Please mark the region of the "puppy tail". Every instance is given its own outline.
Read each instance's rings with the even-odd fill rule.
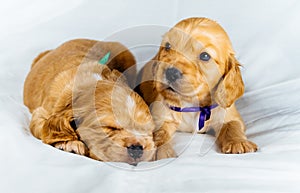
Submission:
[[[45,51],[41,53],[34,59],[32,63],[31,68],[33,68],[38,61],[45,56],[50,52],[53,50],[48,50],[46,51]]]

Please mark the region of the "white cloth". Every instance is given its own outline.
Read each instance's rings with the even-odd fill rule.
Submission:
[[[120,0],[100,1],[95,0],[85,1],[62,1],[12,0],[1,3],[0,12],[0,68],[0,193],[42,193],[65,192],[79,193],[86,192],[134,193],[149,192],[237,192],[242,193],[249,192],[300,192],[300,81],[298,77],[300,73],[299,33],[300,2],[296,0],[255,0],[251,1],[193,0],[161,0],[143,1],[136,0],[124,1]],[[177,159],[170,159],[140,164],[136,167],[121,163],[103,163],[81,156],[60,151],[32,137],[28,131],[30,115],[22,103],[23,84],[32,60],[39,52],[56,47],[64,41],[75,38],[108,39],[118,40],[131,48],[139,63],[139,67],[153,56],[164,32],[180,20],[192,16],[204,16],[217,20],[229,34],[238,58],[243,65],[242,71],[246,86],[246,94],[236,103],[247,125],[247,136],[260,147],[259,152],[242,155],[225,155],[220,153],[214,142],[214,138],[208,135],[195,135],[180,133],[176,136],[176,150],[186,147]]]

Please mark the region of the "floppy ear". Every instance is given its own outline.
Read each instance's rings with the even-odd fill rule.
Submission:
[[[151,66],[152,64],[151,71],[153,77],[154,77],[158,69],[158,55],[156,55],[151,61]]]
[[[241,67],[240,66],[239,62],[235,59],[234,54],[230,55],[227,61],[226,68],[227,68],[222,80],[219,83],[215,92],[214,97],[215,100],[221,107],[226,108],[230,107],[244,92],[244,85],[239,67]]]
[[[57,142],[74,140],[78,138],[77,137],[76,133],[72,127],[72,122],[74,119],[72,116],[72,111],[68,110],[54,114],[50,115],[43,107],[39,107],[33,112],[32,117],[30,124],[30,130],[33,135],[39,139],[41,139],[44,143],[52,145]]]
[[[51,115],[45,122],[43,126],[42,140],[44,143],[53,145],[57,142],[68,141],[76,140],[79,138],[78,137],[71,125],[72,118],[67,116],[64,112],[63,114],[59,114]]]
[[[52,111],[44,122],[43,126],[42,127],[41,138],[44,143],[52,145],[58,142],[77,140],[78,138],[76,132],[72,126],[72,121],[74,120],[72,104],[72,89],[68,89],[63,92],[61,97],[60,98],[53,107]]]
[[[50,116],[48,112],[42,107],[38,107],[33,111],[32,116],[29,127],[32,134],[34,136],[39,139],[41,139],[42,134],[43,130],[43,126],[45,122],[48,118]]]

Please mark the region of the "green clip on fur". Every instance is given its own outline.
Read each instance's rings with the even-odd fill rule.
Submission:
[[[105,65],[107,63],[110,56],[110,52],[108,52],[104,57],[99,60],[99,63]]]

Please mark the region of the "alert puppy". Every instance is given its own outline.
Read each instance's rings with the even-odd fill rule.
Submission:
[[[154,129],[154,124],[148,107],[141,97],[130,89],[127,84],[126,79],[120,72],[124,72],[129,79],[135,75],[134,58],[130,52],[121,44],[114,42],[100,42],[91,40],[80,39],[67,42],[53,50],[47,51],[39,55],[34,61],[31,69],[26,79],[24,87],[24,103],[29,109],[32,114],[32,118],[30,124],[30,129],[33,135],[45,143],[66,151],[88,156],[98,160],[107,161],[117,161],[135,164],[140,161],[147,161],[152,159],[155,149],[152,133]],[[108,60],[106,65],[99,64],[98,62],[107,52],[111,52],[111,59]]]
[[[181,21],[177,24],[164,35],[159,51],[152,61],[144,67],[139,75],[141,83],[138,89],[141,95],[151,107],[151,111],[156,125],[156,130],[153,137],[158,148],[157,155],[158,159],[170,157],[174,157],[175,153],[171,146],[170,141],[175,131],[193,132],[196,127],[199,133],[204,133],[211,129],[215,130],[218,145],[223,153],[240,153],[255,152],[257,148],[256,144],[248,140],[245,135],[245,125],[234,103],[244,93],[244,86],[239,67],[240,65],[236,58],[230,41],[226,33],[221,26],[214,21],[206,18],[189,18]]]

